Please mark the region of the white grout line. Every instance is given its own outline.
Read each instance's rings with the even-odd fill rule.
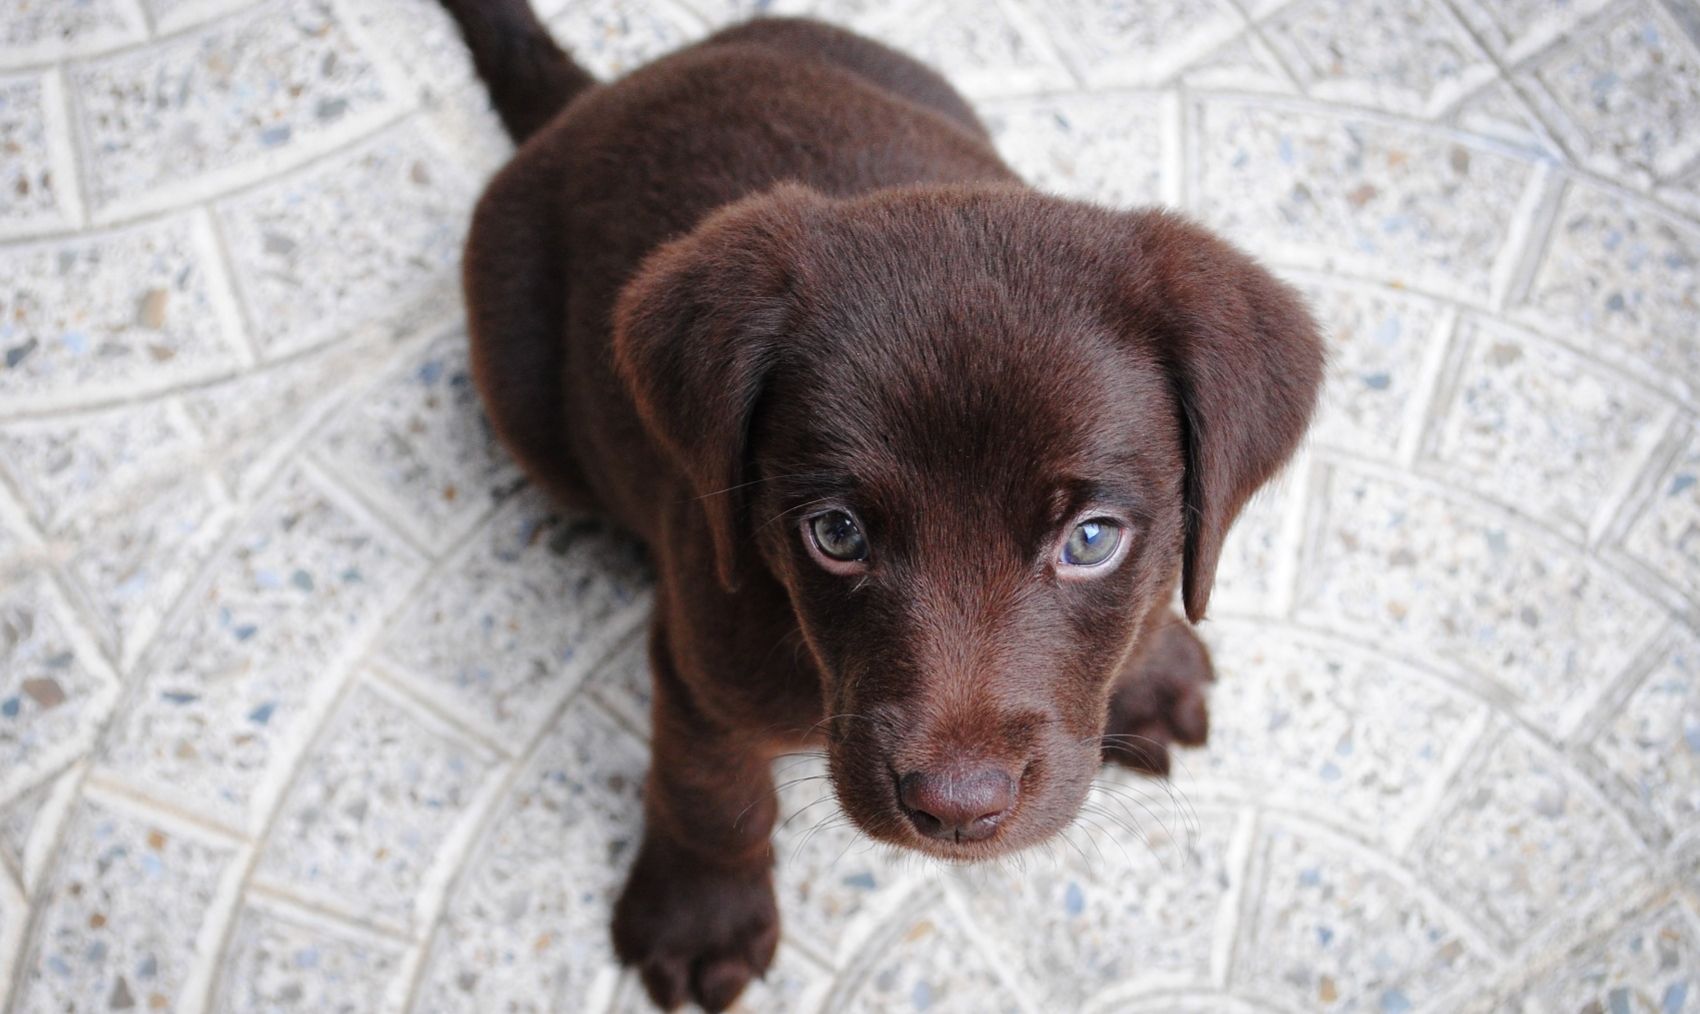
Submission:
[[[1508,305],[1525,297],[1534,275],[1544,257],[1563,192],[1563,178],[1547,163],[1535,162],[1531,175],[1508,222],[1505,239],[1492,267],[1487,306],[1496,313],[1503,313]]]
[[[88,206],[84,180],[75,149],[74,111],[64,69],[56,66],[43,80],[42,89],[43,125],[60,204],[66,221],[76,230],[88,222]]]
[[[1229,876],[1229,885],[1219,903],[1212,935],[1210,961],[1210,980],[1219,990],[1226,991],[1233,985],[1236,960],[1242,934],[1248,932],[1248,914],[1255,915],[1262,890],[1253,890],[1253,860],[1260,837],[1258,809],[1247,806],[1236,815],[1225,861]],[[1255,888],[1263,888],[1263,876],[1259,869]]]
[[[1463,342],[1458,339],[1460,314],[1455,307],[1443,306],[1436,316],[1401,422],[1394,460],[1406,469],[1413,468],[1438,434],[1432,432],[1443,420],[1451,403],[1458,374],[1462,367]]]

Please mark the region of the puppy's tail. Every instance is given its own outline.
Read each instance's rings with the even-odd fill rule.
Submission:
[[[485,82],[497,112],[515,143],[521,143],[545,124],[578,93],[597,84],[593,77],[573,61],[555,42],[525,0],[441,0],[455,21],[470,51],[476,71]]]

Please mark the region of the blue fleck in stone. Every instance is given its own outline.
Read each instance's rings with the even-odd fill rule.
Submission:
[[[296,965],[301,968],[316,968],[319,964],[320,956],[317,948],[305,948],[295,953]]]
[[[1694,486],[1696,482],[1696,478],[1693,474],[1679,473],[1673,479],[1668,495],[1675,496]]]
[[[1630,1014],[1629,991],[1625,988],[1620,987],[1612,990],[1608,995],[1609,1008],[1612,1014]]]
[[[911,998],[914,1009],[919,1010],[926,1010],[931,1006],[933,999],[931,985],[924,980],[916,983],[911,994]]]
[[[1607,299],[1605,305],[1607,310],[1614,312],[1621,312],[1626,307],[1626,301],[1621,293],[1613,293]]]
[[[1278,156],[1284,165],[1292,165],[1295,160],[1295,156],[1294,149],[1291,138],[1287,136],[1283,136],[1279,138],[1278,147]]]
[[[1320,869],[1313,867],[1301,871],[1298,878],[1300,884],[1306,886],[1316,886],[1321,882]]]
[[[74,330],[65,332],[60,336],[59,341],[64,348],[76,356],[86,354],[88,342],[87,336],[83,332]]]
[[[1069,916],[1078,916],[1084,911],[1084,894],[1078,882],[1071,881],[1068,885],[1065,894],[1065,910]]]
[[[877,884],[871,873],[861,872],[844,878],[842,882],[845,886],[866,890],[873,890]]]
[[[1338,781],[1342,775],[1341,769],[1331,761],[1324,763],[1319,773],[1322,779],[1329,782]]]
[[[8,368],[15,368],[38,347],[38,341],[32,338],[26,342],[7,350],[5,354],[5,363]]]
[[[244,624],[237,627],[233,630],[233,634],[238,641],[246,641],[253,637],[257,631],[257,627],[252,624]]]
[[[444,364],[439,360],[432,359],[426,362],[420,366],[417,372],[417,376],[420,382],[427,385],[433,385],[441,378],[444,372]]]
[[[157,975],[158,967],[155,955],[149,954],[140,961],[136,968],[136,974],[139,979],[150,980]]]
[[[358,583],[363,580],[363,576],[361,572],[358,568],[349,568],[342,572],[340,576],[341,580],[347,583]]]
[[[1700,755],[1700,723],[1688,725],[1684,731],[1684,739],[1690,751]]]
[[[1316,930],[1317,937],[1319,945],[1326,948],[1331,942],[1334,934],[1330,927],[1323,926],[1319,926]]]
[[[67,964],[59,956],[55,955],[48,958],[46,963],[51,970],[61,977],[67,977],[71,974],[71,970]]]
[[[166,691],[161,694],[163,699],[170,703],[181,705],[192,703],[198,699],[198,694],[189,692],[173,691]]]
[[[1661,1008],[1662,1014],[1678,1014],[1682,1011],[1685,1004],[1688,988],[1686,979],[1672,984],[1666,990],[1661,1001]]]
[[[268,723],[274,712],[275,708],[275,702],[266,702],[253,710],[248,716],[249,720],[257,724],[264,725]]]
[[[1385,390],[1390,386],[1391,380],[1390,375],[1386,372],[1376,372],[1363,375],[1362,380],[1365,385],[1374,390]]]
[[[107,954],[107,946],[103,940],[97,940],[90,943],[85,952],[85,956],[90,962],[97,963],[103,961]]]
[[[303,591],[309,592],[313,591],[315,586],[313,579],[309,573],[304,570],[296,569],[291,576],[290,583],[295,587]]]
[[[19,713],[21,706],[21,702],[19,696],[13,696],[0,703],[0,715],[9,718],[15,717]]]
[[[143,853],[139,858],[140,865],[144,874],[151,878],[155,878],[163,874],[164,868],[158,858],[151,853]]]
[[[1383,991],[1380,998],[1380,1009],[1387,1014],[1401,1014],[1410,1010],[1412,1006],[1408,998],[1401,991],[1395,989]]]
[[[274,147],[286,143],[292,135],[292,128],[288,125],[281,125],[268,128],[262,131],[259,136],[260,143],[267,147]]]
[[[281,586],[282,580],[276,572],[268,569],[262,569],[255,574],[255,582],[261,589],[274,589]]]

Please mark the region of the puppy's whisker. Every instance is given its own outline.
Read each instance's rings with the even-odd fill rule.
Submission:
[[[800,472],[761,477],[732,485],[721,489],[713,490],[678,502],[696,502],[765,483],[797,479],[813,479],[817,480],[831,478],[830,473],[816,472]]]
[[[767,665],[772,659],[775,653],[789,640],[795,637],[801,641],[802,630],[800,626],[794,626],[779,637],[774,644],[763,657],[762,661],[756,669],[765,669]]]
[[[802,854],[806,849],[810,841],[822,830],[830,830],[848,823],[849,819],[841,810],[828,815],[815,823],[797,844],[793,851],[793,857]]]
[[[1107,734],[1099,738],[1104,741],[1117,740],[1118,744],[1109,744],[1114,747],[1118,746],[1125,751],[1142,758],[1150,756],[1141,744],[1150,744],[1160,750],[1166,750],[1172,765],[1176,765],[1190,781],[1195,777],[1178,752],[1153,739],[1135,734]],[[1171,777],[1148,777],[1148,780],[1162,785],[1178,808],[1188,811],[1186,816],[1195,825],[1198,821],[1196,811],[1185,797],[1184,791],[1178,788]]]
[[[764,792],[760,794],[742,809],[734,819],[733,824],[734,828],[741,828],[743,818],[757,805],[769,799],[777,799],[784,789],[813,780],[828,780],[826,775],[811,775],[793,779],[777,785],[771,786]]]
[[[1125,846],[1125,836],[1130,835],[1140,842],[1161,866],[1163,859],[1145,833],[1135,824],[1092,804],[1085,804],[1082,809],[1083,814],[1088,813],[1108,821],[1111,827],[1126,832],[1126,835],[1112,834],[1112,839],[1123,853],[1124,860],[1130,867],[1135,865]]]
[[[850,848],[867,836],[858,830],[855,830],[852,824],[854,832],[845,846],[836,856],[828,868],[828,872],[831,872],[844,857]]]
[[[1171,800],[1181,812],[1183,817],[1195,831],[1201,826],[1197,812],[1184,788],[1177,784],[1173,777],[1165,777],[1153,780],[1162,785]],[[1177,767],[1188,781],[1196,781],[1196,777],[1178,751],[1169,750],[1168,755],[1172,766]],[[1133,739],[1144,739],[1148,742],[1156,742],[1130,734],[1121,734]]]
[[[775,762],[783,760],[783,764],[774,769],[773,774],[777,777],[813,761],[819,760],[822,756],[817,750],[806,753],[779,755]]]
[[[811,736],[825,724],[842,719],[860,720],[872,723],[877,727],[885,728],[883,720],[876,717],[853,713],[842,713],[827,716],[808,728],[803,734],[804,739]],[[832,738],[832,731],[829,727],[827,731],[828,738]]]
[[[825,802],[836,802],[832,795],[824,795],[800,807],[784,820],[776,829],[782,831],[806,811]]]
[[[1097,834],[1088,834],[1088,840],[1097,854],[1100,864],[1107,862],[1100,845],[1098,839],[1110,834],[1103,824],[1092,818],[1084,806],[1076,815],[1077,820],[1089,824],[1097,830]]]
[[[1159,781],[1171,810],[1176,814],[1182,825],[1194,840],[1201,831],[1201,821],[1188,793],[1171,779],[1160,779]],[[1145,779],[1135,782],[1113,781],[1101,776],[1093,780],[1095,785],[1104,787],[1112,793],[1132,798],[1144,805],[1145,792],[1151,780]]]
[[[1116,800],[1125,808],[1129,799],[1143,810],[1162,829],[1165,836],[1171,839],[1176,839],[1175,834],[1161,814],[1154,810],[1143,800],[1136,796],[1126,795],[1117,791],[1118,787],[1102,781],[1095,781],[1094,786],[1104,790],[1108,798]],[[1128,814],[1129,818],[1135,817],[1130,810]],[[1192,841],[1192,836],[1189,831],[1188,841]]]
[[[1086,868],[1091,868],[1091,861],[1079,844],[1070,837],[1069,832],[1075,829],[1076,825],[1072,821],[1061,830],[1057,837],[1076,851]]]
[[[819,504],[830,502],[836,498],[830,496],[826,496],[807,501],[786,509],[773,516],[755,527],[759,531],[783,519],[788,515],[798,512]]]

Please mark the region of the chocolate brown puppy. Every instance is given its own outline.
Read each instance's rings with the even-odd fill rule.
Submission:
[[[446,0],[519,150],[479,201],[464,259],[476,378],[497,431],[531,476],[566,504],[602,512],[647,542],[659,574],[651,649],[654,742],[641,848],[614,913],[614,944],[659,1005],[723,1009],[770,963],[778,933],[769,841],[776,810],[771,758],[806,743],[825,746],[838,801],[867,835],[951,860],[981,859],[1038,844],[1072,821],[1103,758],[1161,774],[1168,744],[1204,741],[1209,656],[1169,604],[1178,582],[1189,621],[1204,616],[1223,539],[1245,500],[1283,464],[1307,426],[1321,378],[1322,350],[1315,326],[1295,294],[1226,242],[1166,211],[1118,212],[1037,194],[1000,160],[969,105],[927,68],[858,36],[805,20],[759,20],[726,30],[610,84],[597,84],[553,44],[521,0]]]

